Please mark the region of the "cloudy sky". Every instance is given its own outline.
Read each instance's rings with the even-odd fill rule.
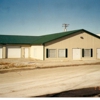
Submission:
[[[64,30],[62,26],[63,22],[64,23],[70,24],[68,28],[66,29],[68,30],[85,29],[96,34],[99,33],[100,33],[100,0],[0,0],[0,34],[21,35],[38,35],[54,33],[61,32]]]

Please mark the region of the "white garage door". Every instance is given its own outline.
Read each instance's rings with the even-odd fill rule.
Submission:
[[[100,49],[97,49],[97,58],[100,59]]]
[[[25,58],[28,58],[29,56],[29,49],[27,48],[25,48]]]
[[[0,47],[0,58],[2,58],[2,47]]]
[[[18,46],[9,46],[7,47],[8,51],[7,49],[8,57],[9,58],[21,58],[21,48]]]
[[[81,49],[73,49],[73,60],[80,60],[81,58]]]

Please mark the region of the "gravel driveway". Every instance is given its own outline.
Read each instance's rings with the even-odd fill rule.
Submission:
[[[65,67],[52,68],[42,69],[29,70],[23,71],[12,72],[0,74],[0,97],[31,97],[43,95],[49,94],[56,93],[63,91],[65,91],[77,89],[89,87],[95,87],[100,86],[100,65],[87,65],[83,66],[79,66],[73,67],[75,66]]]

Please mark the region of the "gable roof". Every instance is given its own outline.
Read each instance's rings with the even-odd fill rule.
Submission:
[[[43,44],[49,42],[53,40],[58,39],[62,37],[64,37],[71,34],[81,31],[79,30],[72,30],[74,31],[69,31],[65,32],[57,33],[45,35],[42,35],[39,39],[38,37],[38,42],[37,40],[35,41],[34,42],[34,43],[39,44]]]
[[[78,33],[79,31],[79,33],[82,32],[87,32],[87,33],[100,39],[100,36],[96,36],[98,35],[92,33],[88,31],[83,29],[78,29],[80,30],[76,30],[64,32],[52,34],[39,36],[25,36],[11,35],[0,35],[0,44],[45,44],[46,43],[60,38],[71,35],[72,34]]]
[[[35,41],[33,42],[36,44],[42,44],[55,40],[63,37],[68,36],[72,34],[78,33],[79,31],[79,33],[82,32],[87,32],[87,33],[100,39],[100,36],[98,36],[88,31],[83,29],[78,29],[80,30],[76,30],[64,32],[52,34],[46,35],[44,35],[39,38]]]

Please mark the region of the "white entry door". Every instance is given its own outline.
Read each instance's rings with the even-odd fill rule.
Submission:
[[[18,46],[8,46],[7,49],[7,58],[21,58],[21,48]]]
[[[0,47],[0,58],[2,58],[2,47]]]
[[[29,49],[27,48],[25,48],[25,58],[29,58]]]
[[[73,60],[80,60],[81,58],[81,49],[73,49]]]
[[[100,49],[97,49],[97,58],[100,59]]]

